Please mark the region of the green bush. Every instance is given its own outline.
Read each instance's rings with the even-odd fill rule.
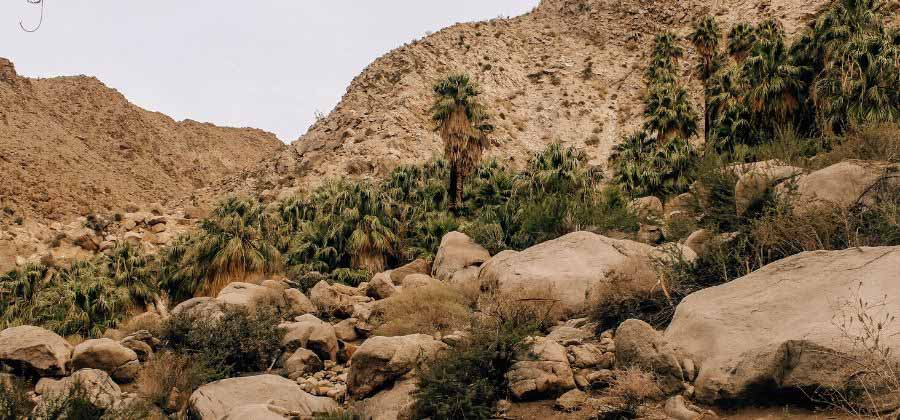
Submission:
[[[505,375],[514,361],[515,354],[523,349],[525,338],[535,334],[550,323],[544,310],[515,302],[498,302],[489,310],[485,311],[485,317],[473,321],[467,339],[456,345],[449,351],[444,352],[431,364],[418,372],[418,383],[415,393],[417,418],[448,419],[490,419],[495,403],[506,396],[508,385]]]
[[[217,372],[219,377],[228,377],[247,372],[265,371],[279,354],[285,330],[279,328],[280,320],[273,310],[262,308],[252,312],[238,307],[229,307],[224,310],[224,315],[219,319],[181,314],[173,316],[164,323],[162,337],[172,349],[181,353],[195,355],[199,361]]]

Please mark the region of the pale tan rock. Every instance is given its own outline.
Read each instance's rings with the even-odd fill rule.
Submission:
[[[201,420],[219,420],[230,414],[234,409],[252,404],[266,404],[296,413],[301,416],[311,416],[316,413],[325,413],[335,411],[339,408],[335,401],[326,397],[315,397],[302,390],[296,382],[279,376],[266,374],[255,376],[225,379],[201,386],[190,396],[190,402]]]
[[[363,398],[371,395],[381,388],[387,386],[394,381],[412,371],[422,364],[436,357],[439,352],[448,348],[448,346],[430,336],[422,334],[415,334],[406,336],[390,337],[377,336],[367,339],[353,355],[350,361],[351,365],[348,381],[348,391],[357,398]]]
[[[311,350],[323,359],[336,360],[338,349],[338,343],[334,327],[330,324],[321,320],[310,314],[307,314],[296,318],[297,322],[281,324],[280,327],[287,331],[281,342],[288,351],[293,351],[298,348],[305,348]]]
[[[880,247],[802,253],[768,265],[757,271],[728,283],[699,291],[688,296],[679,304],[672,322],[665,332],[665,339],[681,357],[693,359],[699,369],[695,383],[697,398],[703,401],[746,398],[787,389],[827,387],[843,388],[854,375],[853,346],[845,338],[863,335],[858,324],[849,325],[845,331],[836,320],[855,316],[852,309],[860,301],[877,304],[882,313],[900,313],[900,295],[886,292],[895,288],[900,267],[900,247]],[[881,344],[897,355],[900,351],[900,324],[884,326]],[[616,343],[620,347],[623,341],[617,332]]]
[[[506,376],[509,382],[509,387],[513,397],[520,400],[533,398],[561,392],[575,388],[574,376],[567,357],[565,348],[559,344],[543,337],[533,337],[526,342],[526,348],[517,354],[514,362]]]
[[[441,243],[436,254],[432,269],[432,276],[439,280],[445,281],[450,279],[455,272],[471,266],[477,266],[491,258],[489,252],[466,235],[462,233],[454,231],[447,234],[442,238]]]
[[[60,336],[43,328],[32,326],[17,326],[0,331],[0,363],[24,368],[43,375],[61,375],[67,372],[67,366],[72,357],[73,346]]]
[[[108,338],[87,340],[75,346],[72,356],[72,366],[74,370],[85,369],[99,369],[108,373],[121,383],[134,381],[136,372],[134,364],[128,365],[130,363],[138,363],[138,355],[132,350],[118,342]]]

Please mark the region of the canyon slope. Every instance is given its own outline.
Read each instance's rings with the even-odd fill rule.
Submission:
[[[0,58],[0,175],[0,225],[30,221],[62,221],[92,213],[114,213],[132,205],[141,206],[190,196],[195,190],[220,182],[227,176],[240,173],[277,153],[286,146],[272,134],[251,128],[226,128],[188,120],[178,122],[162,114],[142,109],[129,102],[123,95],[92,77],[81,76],[35,79],[18,76],[11,61]]]
[[[706,13],[715,15],[726,33],[735,22],[755,23],[768,18],[780,19],[789,35],[795,35],[826,1],[757,0],[679,1],[544,0],[533,12],[518,17],[455,25],[391,51],[370,64],[350,85],[336,109],[321,119],[287,149],[245,174],[202,194],[211,199],[228,193],[269,191],[273,195],[314,187],[330,177],[380,178],[400,164],[419,163],[442,153],[441,143],[428,113],[432,99],[431,86],[440,76],[453,72],[467,72],[481,84],[484,102],[493,115],[494,132],[488,156],[521,166],[531,153],[555,141],[585,149],[594,164],[603,166],[613,146],[626,134],[640,127],[643,108],[641,98],[645,88],[643,77],[654,35],[668,29],[683,37],[691,31],[691,24]],[[695,104],[702,104],[701,83],[693,73],[697,53],[687,40],[682,41],[687,56],[679,63]]]

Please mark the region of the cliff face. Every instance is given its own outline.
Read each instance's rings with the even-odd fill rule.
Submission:
[[[130,203],[139,205],[165,201],[191,194],[194,190],[219,182],[228,175],[239,173],[286,148],[274,135],[260,130],[244,128],[225,128],[188,120],[177,122],[162,114],[145,110],[133,105],[122,95],[94,78],[85,76],[32,79],[18,76],[11,62],[0,57],[0,175],[0,225],[20,218],[41,220],[63,219],[93,211],[99,212],[120,210]]]
[[[584,148],[595,164],[604,164],[611,149],[625,134],[641,126],[643,75],[654,35],[667,29],[686,36],[693,21],[707,13],[715,14],[726,32],[735,21],[755,22],[772,16],[781,20],[789,33],[795,33],[825,1],[754,0],[680,1],[545,0],[531,13],[515,18],[456,25],[396,49],[377,59],[352,81],[339,105],[282,153],[208,196],[230,191],[270,190],[274,192],[316,186],[324,179],[345,176],[361,178],[383,176],[398,164],[422,162],[442,150],[428,113],[433,81],[450,71],[465,71],[479,80],[496,129],[488,155],[521,165],[531,153],[554,141]],[[701,84],[692,74],[694,52],[688,41],[683,41],[688,56],[680,63],[684,80],[688,85],[696,103],[701,103]]]

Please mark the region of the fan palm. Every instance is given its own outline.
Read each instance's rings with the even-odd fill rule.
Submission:
[[[654,44],[651,55],[652,58],[666,58],[672,60],[675,64],[683,57],[684,51],[678,44],[678,39],[674,33],[670,32],[667,32],[656,35],[654,40]]]
[[[718,52],[720,33],[718,25],[712,16],[706,16],[695,25],[694,30],[688,37],[695,47],[703,60],[701,78],[704,80],[708,79],[714,71],[714,65]]]
[[[752,26],[746,23],[738,23],[729,31],[728,38],[728,45],[727,47],[729,55],[739,64],[743,63],[756,41],[756,35]]]
[[[395,254],[399,246],[399,240],[390,227],[384,225],[378,217],[367,215],[360,220],[349,239],[349,248],[352,253],[352,264],[354,268],[364,269],[372,273],[384,272],[386,256]]]
[[[800,105],[800,100],[799,96],[804,86],[802,75],[803,68],[794,64],[791,59],[783,40],[779,37],[774,37],[757,43],[750,57],[744,62],[742,74],[748,85],[746,100],[749,109],[756,114],[761,122],[772,120],[778,123],[784,123]]]
[[[646,108],[644,113],[646,120],[644,128],[652,133],[656,133],[656,138],[660,143],[665,143],[677,137],[686,139],[694,135],[697,129],[697,115],[684,88],[674,85],[662,85],[651,88],[646,99]]]
[[[281,268],[281,256],[275,246],[269,242],[257,224],[250,223],[240,214],[233,213],[224,216],[202,221],[200,225],[201,233],[191,248],[185,253],[184,258],[188,262],[185,268],[187,277],[192,279],[191,290],[198,295],[214,295],[231,281],[239,281],[250,275],[273,273]]]
[[[477,164],[488,143],[486,134],[493,128],[487,123],[487,113],[478,99],[480,92],[477,84],[464,74],[455,74],[437,82],[433,87],[435,99],[431,111],[433,120],[437,123],[437,128],[444,142],[445,155],[450,164],[449,196],[450,200],[449,206],[455,210],[462,202],[463,185],[466,176]]]

